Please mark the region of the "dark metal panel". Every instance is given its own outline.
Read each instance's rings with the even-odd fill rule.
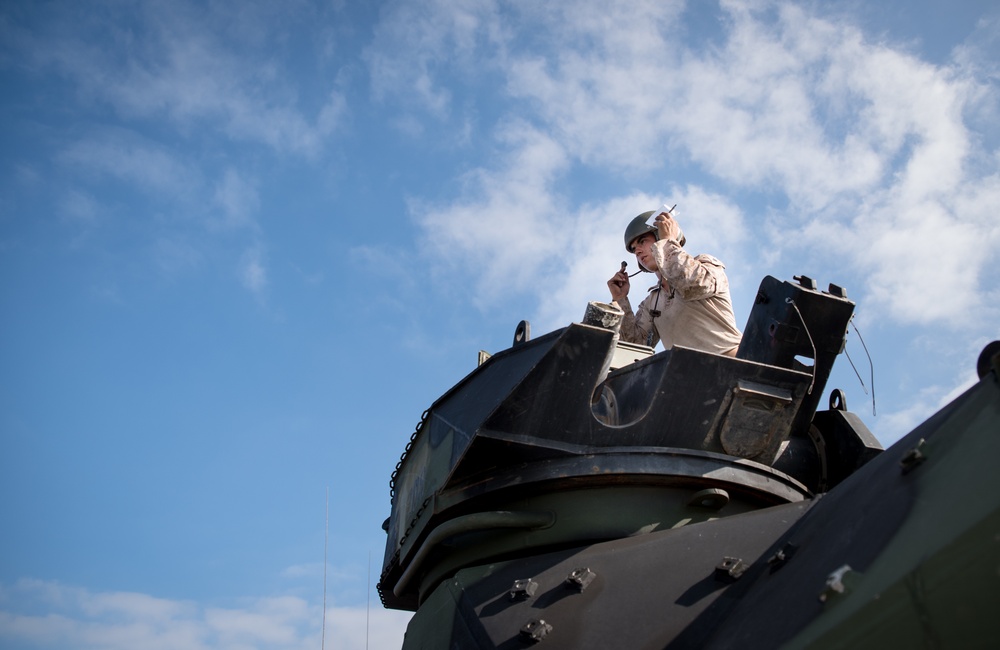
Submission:
[[[610,374],[604,386],[614,396],[615,410],[603,423],[595,417],[591,404],[597,378],[592,374],[574,374],[566,357],[557,354],[549,367],[547,359],[519,384],[484,424],[484,428],[574,444],[596,446],[651,446],[682,447],[727,453],[718,433],[733,414],[729,405],[741,385],[756,385],[760,389],[786,393],[790,398],[781,406],[789,411],[789,417],[771,414],[785,423],[774,430],[774,439],[760,455],[771,461],[777,446],[788,435],[792,417],[797,412],[809,381],[809,375],[794,371],[679,347]]]
[[[492,644],[478,647],[523,648],[528,640],[521,630],[533,622],[543,621],[551,628],[539,647],[566,648],[662,648],[739,579],[716,569],[729,557],[750,564],[809,507],[803,502],[676,529],[464,570],[438,589],[462,592],[455,615],[478,637],[486,636]],[[536,583],[531,595],[510,593],[518,580]],[[585,570],[595,574],[583,590],[573,578]],[[452,648],[451,640],[442,638],[422,648]],[[419,626],[423,608],[414,617]]]
[[[843,349],[847,328],[854,311],[854,303],[846,299],[846,292],[832,285],[829,292],[817,291],[815,281],[805,277],[797,277],[798,284],[780,281],[770,275],[762,280],[737,353],[737,357],[780,367],[802,369],[813,374],[813,382],[793,430],[804,432],[819,403],[836,358]],[[813,360],[811,367],[805,367],[798,359]]]
[[[880,567],[881,574],[904,576],[942,551],[927,535],[903,536],[903,530],[937,531],[942,541],[959,537],[976,518],[957,514],[973,508],[996,514],[1000,481],[992,465],[1000,449],[1000,404],[995,387],[980,385],[970,390],[821,498],[787,535],[776,541],[774,552],[788,548],[786,561],[753,567],[728,600],[716,602],[703,616],[705,622],[686,631],[676,640],[676,647],[742,648],[750,643],[764,647],[779,647],[819,617],[832,615],[822,596],[828,580],[849,581]],[[963,485],[983,485],[985,499],[975,499]],[[885,602],[885,608],[910,608],[907,600]],[[1000,587],[992,592],[992,602],[1000,607]],[[890,543],[898,552],[889,554]],[[868,597],[881,598],[876,592]]]
[[[443,486],[482,422],[510,392],[559,342],[566,330],[560,330],[494,355],[435,402],[411,441],[392,479],[394,494],[388,528],[388,541],[384,569],[402,549],[408,538],[411,542],[419,531],[413,529],[419,522],[419,514],[426,509],[435,492]],[[611,334],[606,335],[610,344]]]

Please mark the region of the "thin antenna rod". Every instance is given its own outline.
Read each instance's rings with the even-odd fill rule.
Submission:
[[[329,521],[329,488],[327,485],[326,492],[325,517],[324,559],[323,566],[323,614],[322,623],[321,646],[321,650],[325,650],[325,628],[327,604],[327,560]]]
[[[873,416],[876,416],[875,389],[874,374],[874,365],[870,354],[865,343],[864,342],[859,330],[854,322],[853,315],[850,321],[856,332],[866,354],[870,365],[870,377],[872,389],[872,404]]]

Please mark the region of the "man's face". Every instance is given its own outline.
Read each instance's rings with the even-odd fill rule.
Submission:
[[[650,271],[657,271],[656,263],[652,255],[652,248],[656,238],[650,233],[646,233],[636,238],[632,243],[632,249],[636,256],[638,263],[644,268]]]

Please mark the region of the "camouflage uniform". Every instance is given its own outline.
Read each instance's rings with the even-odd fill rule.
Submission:
[[[717,258],[704,254],[692,257],[674,240],[659,240],[653,245],[652,254],[659,270],[656,276],[665,278],[669,289],[658,284],[640,304],[638,312],[634,314],[627,296],[617,301],[625,314],[620,329],[621,339],[654,347],[661,340],[666,350],[676,345],[722,354],[732,354],[739,345],[742,334],[736,325],[724,266]]]

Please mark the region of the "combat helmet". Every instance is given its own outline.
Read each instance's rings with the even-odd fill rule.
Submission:
[[[624,235],[625,248],[629,253],[633,253],[631,245],[634,240],[646,233],[651,233],[656,241],[660,238],[656,226],[650,225],[646,223],[658,211],[647,211],[637,216],[631,220],[626,229]],[[678,238],[680,245],[684,246],[686,239],[682,231]]]
[[[655,239],[659,239],[657,228],[646,223],[646,222],[654,213],[652,210],[641,214],[633,218],[628,225],[624,234],[624,241],[626,250],[630,253],[634,252],[631,245],[634,240],[646,233],[652,233]]]

